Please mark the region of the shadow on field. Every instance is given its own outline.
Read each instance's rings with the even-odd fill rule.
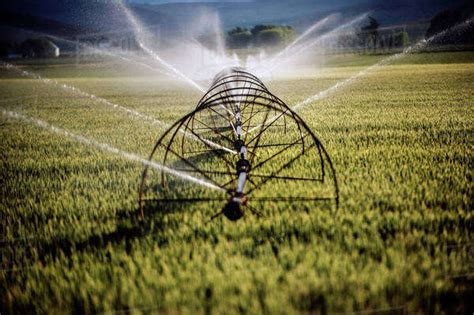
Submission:
[[[124,245],[128,254],[132,249],[132,244],[134,240],[147,236],[153,235],[155,243],[160,246],[165,245],[168,241],[165,237],[160,237],[158,232],[171,220],[165,220],[165,217],[170,214],[177,214],[189,210],[190,203],[170,203],[150,201],[144,204],[144,217],[140,218],[138,208],[131,211],[128,208],[117,212],[115,217],[116,227],[114,231],[107,233],[93,235],[84,240],[77,240],[66,238],[57,239],[50,241],[38,240],[34,241],[28,240],[24,242],[20,241],[15,241],[15,246],[22,245],[25,256],[38,259],[43,262],[47,259],[54,259],[62,255],[69,256],[75,253],[85,251],[92,251],[103,248],[109,245]],[[194,156],[187,160],[193,163],[197,163],[208,160],[216,154],[208,152]],[[182,166],[183,162],[178,161],[173,167]]]
[[[128,254],[132,249],[132,244],[134,240],[144,237],[160,229],[163,225],[163,218],[168,214],[176,211],[167,206],[164,206],[159,208],[147,209],[146,214],[143,218],[139,218],[135,211],[131,212],[127,211],[120,211],[116,217],[116,229],[111,232],[93,235],[84,240],[75,240],[67,238],[55,239],[49,242],[43,241],[38,241],[30,249],[36,252],[36,257],[43,262],[47,259],[54,259],[61,256],[70,256],[76,253],[86,251],[94,252],[95,250],[104,248],[110,245],[123,245]],[[166,244],[168,240],[157,237],[156,243],[160,245]]]
[[[199,165],[199,163],[203,162],[207,162],[211,161],[211,159],[216,157],[218,156],[220,157],[228,154],[230,154],[223,150],[215,149],[215,150],[199,153],[195,155],[187,157],[186,160],[187,162],[195,165]],[[186,166],[186,163],[178,160],[171,164],[170,167],[176,169],[182,168],[182,167]]]

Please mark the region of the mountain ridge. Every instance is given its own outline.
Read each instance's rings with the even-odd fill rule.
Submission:
[[[335,0],[330,2],[319,0],[284,0],[278,1],[261,0],[252,2],[206,2],[151,4],[136,4],[130,5],[133,11],[145,26],[158,25],[164,34],[176,32],[193,26],[191,21],[195,16],[204,12],[213,12],[219,16],[224,32],[236,26],[251,27],[257,24],[284,24],[293,26],[297,31],[301,32],[318,20],[333,13],[337,13],[342,17],[346,19],[365,12],[370,12],[383,26],[430,19],[440,11],[457,5],[464,2],[463,0],[446,1],[442,0],[423,0],[417,1],[399,0],[387,2],[380,0],[357,0],[351,1]],[[98,33],[127,29],[131,28],[125,16],[118,6],[112,1],[58,0],[44,0],[40,2],[33,0],[17,0],[0,3],[0,12],[14,14],[28,14],[41,19],[58,22],[85,33],[93,32]],[[10,27],[14,25],[10,19]]]

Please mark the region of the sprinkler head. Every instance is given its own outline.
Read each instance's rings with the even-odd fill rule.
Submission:
[[[243,206],[245,207],[247,203],[247,198],[244,194],[240,193],[236,193],[223,208],[222,212],[228,219],[232,221],[236,221],[244,216],[244,210]]]
[[[241,159],[237,161],[236,166],[237,175],[239,175],[239,174],[244,172],[248,174],[251,168],[250,163],[248,160],[244,159]]]

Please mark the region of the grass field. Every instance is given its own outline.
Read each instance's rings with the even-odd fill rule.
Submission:
[[[224,218],[206,223],[215,209],[187,210],[167,214],[153,213],[140,222],[134,219],[141,165],[83,144],[27,122],[2,115],[0,119],[1,197],[0,211],[2,224],[0,286],[0,314],[48,313],[52,314],[118,312],[180,314],[236,314],[347,313],[369,310],[376,314],[429,313],[472,313],[474,290],[473,146],[474,142],[474,52],[419,54],[400,59],[396,64],[383,67],[303,109],[299,113],[322,140],[336,168],[341,195],[339,209],[314,208],[307,212],[291,206],[262,218],[249,215],[235,223]],[[40,119],[61,128],[146,158],[163,128],[57,86],[0,70],[0,108]],[[106,66],[30,63],[26,68],[171,124],[194,107],[202,95],[178,83]],[[303,100],[358,72],[384,56],[333,56],[318,72],[268,82],[269,90],[291,105]]]

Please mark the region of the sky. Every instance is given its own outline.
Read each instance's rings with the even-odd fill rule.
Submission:
[[[155,4],[176,3],[183,3],[202,2],[251,2],[255,0],[128,0],[129,3],[148,3]]]

